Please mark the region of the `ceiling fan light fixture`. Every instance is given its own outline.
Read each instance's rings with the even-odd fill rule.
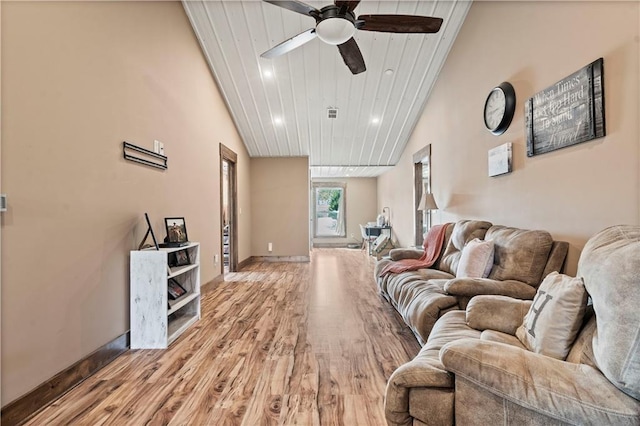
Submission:
[[[342,44],[351,39],[354,34],[356,29],[352,22],[347,19],[337,17],[325,19],[319,22],[316,27],[316,32],[319,38],[327,44],[336,45]]]

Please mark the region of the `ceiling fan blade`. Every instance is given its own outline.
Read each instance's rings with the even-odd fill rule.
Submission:
[[[437,33],[442,25],[443,19],[439,18],[421,16],[405,15],[362,15],[358,17],[358,21],[364,21],[356,26],[361,30],[382,32],[401,33]]]
[[[317,37],[316,33],[315,28],[311,28],[283,42],[261,54],[260,56],[264,58],[272,58],[280,56],[293,50],[312,40]]]
[[[318,15],[320,14],[320,11],[314,7],[306,4],[302,2],[294,0],[263,0],[263,1],[301,14],[309,16],[313,16],[312,13]]]
[[[360,2],[360,0],[355,1],[335,0],[335,5],[339,7],[340,9],[345,8],[346,11],[353,12],[353,10],[357,7]]]
[[[364,72],[366,68],[363,57],[359,48],[354,38],[351,38],[346,42],[337,46],[339,50],[345,63],[354,75]]]

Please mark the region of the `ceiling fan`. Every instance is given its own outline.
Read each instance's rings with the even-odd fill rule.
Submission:
[[[265,58],[274,58],[301,46],[317,37],[326,43],[337,46],[344,61],[353,74],[358,74],[366,70],[364,60],[360,50],[353,36],[356,30],[399,33],[437,33],[443,23],[443,18],[407,15],[361,15],[356,18],[353,11],[361,1],[349,1],[335,0],[335,4],[327,5],[319,10],[314,7],[296,0],[262,0],[268,3],[305,15],[312,17],[316,20],[316,26],[301,33],[283,42],[260,55]]]

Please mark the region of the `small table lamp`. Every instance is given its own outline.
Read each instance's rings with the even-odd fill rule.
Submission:
[[[388,207],[384,207],[382,211],[383,214],[385,218],[385,221],[384,226],[390,226],[390,208]]]
[[[428,210],[437,210],[438,208],[433,195],[434,194],[430,193],[423,192],[422,196],[419,203],[417,210],[427,211]]]

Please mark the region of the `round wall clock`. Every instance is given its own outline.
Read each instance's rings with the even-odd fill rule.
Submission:
[[[508,82],[503,82],[491,91],[486,100],[484,108],[484,122],[487,129],[495,135],[499,135],[505,132],[511,123],[515,111],[516,101],[516,97],[514,87]]]

